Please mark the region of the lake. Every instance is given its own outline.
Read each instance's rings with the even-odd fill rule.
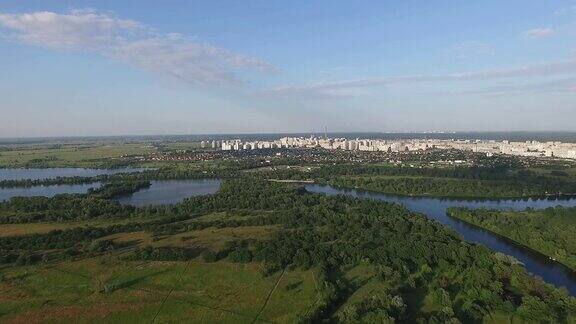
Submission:
[[[210,179],[204,179],[200,180],[173,180],[151,181],[151,187],[144,189],[132,194],[115,199],[124,205],[131,205],[139,207],[158,205],[168,205],[180,202],[186,198],[203,195],[214,194],[220,189],[220,180]]]
[[[10,198],[19,196],[26,197],[39,196],[52,197],[59,194],[69,193],[72,194],[86,193],[90,188],[96,188],[100,186],[100,183],[92,183],[90,184],[84,184],[62,185],[38,186],[29,187],[7,188],[0,188],[0,201],[5,201],[10,199]]]
[[[353,197],[373,199],[387,202],[403,204],[409,210],[423,214],[449,227],[459,233],[467,242],[482,244],[492,249],[514,257],[524,264],[527,270],[533,274],[542,277],[545,281],[560,287],[566,287],[572,295],[576,295],[576,273],[543,255],[518,245],[511,241],[477,227],[448,216],[446,208],[453,207],[480,208],[506,210],[524,210],[528,208],[541,209],[558,206],[572,207],[576,206],[576,198],[562,199],[536,199],[514,200],[472,200],[401,196],[385,194],[356,189],[337,188],[327,185],[308,184],[304,187],[310,192],[321,193],[329,195],[344,195]]]
[[[13,168],[1,169],[0,167],[0,181],[5,180],[23,180],[25,179],[36,180],[60,177],[72,177],[76,176],[81,177],[92,177],[100,175],[108,175],[122,173],[127,173],[140,172],[146,170],[141,168],[130,168],[108,169],[69,168]]]

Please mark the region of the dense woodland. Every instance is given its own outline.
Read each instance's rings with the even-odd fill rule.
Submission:
[[[445,167],[419,167],[376,165],[364,165],[346,164],[344,165],[333,165],[316,168],[308,172],[302,172],[294,169],[280,170],[264,173],[264,177],[280,179],[305,180],[314,180],[319,183],[328,183],[336,186],[358,188],[394,194],[407,195],[419,195],[445,197],[504,198],[517,198],[531,196],[570,195],[576,194],[576,182],[563,171],[556,170],[544,173],[538,172],[508,164],[501,164],[488,167],[471,167],[467,166]]]
[[[424,196],[475,198],[514,198],[536,196],[543,196],[568,193],[565,191],[550,191],[546,188],[529,182],[517,181],[475,180],[443,178],[397,178],[375,177],[341,177],[330,181],[330,184],[341,187],[360,188],[368,190],[394,194]],[[553,190],[551,185],[549,190]],[[570,188],[567,190],[574,190]]]
[[[110,199],[120,196],[130,194],[142,189],[150,186],[150,181],[126,181],[107,183],[96,189],[90,189],[87,194],[64,194],[58,195],[52,198],[37,196],[38,197],[14,197],[8,201],[0,202],[0,223],[21,223],[55,221],[59,222],[114,218],[119,219],[130,217],[134,211],[134,207],[128,206],[122,206],[117,202]]]
[[[217,168],[218,173],[214,170],[203,170],[184,168],[162,168],[129,173],[121,173],[109,175],[102,175],[91,177],[61,177],[41,179],[0,180],[0,188],[26,187],[39,186],[60,185],[81,184],[102,182],[103,183],[125,181],[140,181],[161,180],[184,179],[190,179],[213,178],[218,175],[223,176],[227,176],[232,173],[225,167]]]
[[[576,270],[576,241],[575,237],[576,227],[576,208],[557,207],[540,210],[528,210],[520,212],[486,210],[484,209],[472,210],[460,208],[449,209],[449,215],[509,238],[519,243],[554,259]]]
[[[191,198],[172,206],[138,208],[122,206],[106,198],[145,186],[146,182],[109,185],[85,195],[63,195],[52,198],[17,198],[0,205],[3,223],[102,218],[127,218],[129,222],[102,227],[86,227],[19,236],[1,237],[0,242],[2,263],[16,265],[89,257],[121,250],[126,260],[170,260],[181,261],[196,258],[209,262],[225,259],[237,263],[258,262],[265,265],[264,275],[295,269],[316,269],[318,297],[314,305],[300,314],[301,322],[317,322],[323,319],[342,322],[451,322],[474,323],[496,314],[513,314],[522,319],[536,322],[565,323],[576,316],[576,300],[563,290],[555,288],[528,274],[521,265],[486,248],[466,243],[452,231],[396,204],[308,193],[301,187],[270,182],[248,176],[225,180],[218,194]],[[111,241],[106,237],[113,234],[143,231],[157,237],[182,233],[204,228],[256,226],[275,225],[277,229],[264,239],[240,239],[229,242],[222,249],[214,250],[198,246],[176,247],[136,247]],[[384,287],[353,303],[347,303],[349,297],[361,287],[346,280],[343,274],[347,268],[362,265],[373,269],[375,279]],[[235,212],[246,216],[240,219],[200,221],[202,216],[213,212]],[[434,311],[423,311],[421,306],[426,295],[433,295],[441,307]]]
[[[8,180],[0,180],[0,188],[26,187],[39,186],[60,185],[83,184],[97,182],[104,177],[83,177],[76,176],[72,177],[60,177],[44,179],[30,179]]]

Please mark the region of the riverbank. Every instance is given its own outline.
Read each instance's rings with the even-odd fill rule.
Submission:
[[[329,181],[324,183],[318,183],[319,185],[329,185],[336,188],[347,189],[353,190],[354,189],[362,190],[401,197],[426,198],[453,200],[485,201],[504,200],[524,201],[534,199],[571,199],[576,198],[576,193],[563,194],[565,193],[548,194],[520,195],[522,196],[512,195],[498,195],[494,196],[488,195],[464,195],[456,193],[452,194],[447,193],[443,194],[436,194],[424,192],[414,194],[409,191],[381,190],[381,188],[362,185],[351,185],[337,181]],[[295,180],[292,182],[313,183],[317,183],[314,181],[309,182],[303,181]]]
[[[271,182],[284,183],[295,183],[312,184],[316,182],[313,180],[299,180],[281,179],[266,179]]]
[[[447,215],[447,210],[452,207],[464,207],[472,209],[492,209],[521,211],[530,208],[539,210],[560,205],[568,207],[576,207],[576,199],[554,200],[548,199],[508,200],[486,200],[444,199],[428,197],[415,197],[392,195],[358,189],[346,189],[323,185],[311,184],[304,187],[310,192],[332,195],[344,195],[359,198],[378,200],[393,203],[401,204],[411,211],[426,215],[428,218],[439,222],[461,235],[467,242],[484,245],[491,250],[509,255],[521,262],[529,272],[558,287],[566,287],[572,295],[576,295],[576,272],[570,268],[549,258],[538,252],[520,245],[509,239]]]
[[[551,260],[562,264],[576,272],[576,238],[572,235],[576,230],[576,208],[555,207],[544,210],[508,211],[484,210],[485,209],[474,210],[463,208],[451,208],[447,210],[449,216],[510,240],[521,246],[542,254]]]

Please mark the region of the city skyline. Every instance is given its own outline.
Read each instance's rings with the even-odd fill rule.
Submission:
[[[285,148],[320,148],[330,150],[385,152],[424,151],[431,149],[436,149],[468,151],[485,154],[490,157],[496,154],[502,154],[535,157],[555,157],[569,159],[576,159],[576,143],[564,143],[560,141],[548,141],[542,142],[535,140],[518,141],[502,140],[460,139],[397,139],[331,138],[326,135],[322,137],[312,136],[306,137],[285,137],[273,140],[266,140],[244,141],[240,139],[201,141],[201,148],[220,149],[224,151],[234,151]]]
[[[521,1],[466,3],[456,1],[388,3],[370,1],[354,4],[346,2],[232,2],[206,3],[171,0],[143,5],[136,1],[7,1],[0,5],[0,138],[24,137],[249,133],[320,133],[327,124],[331,132],[520,131],[576,131],[576,1]]]

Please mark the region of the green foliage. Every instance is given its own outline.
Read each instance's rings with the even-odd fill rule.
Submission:
[[[453,208],[449,210],[449,215],[509,238],[523,245],[540,252],[576,270],[576,239],[574,235],[576,231],[576,208],[555,207],[542,210],[528,210],[520,212],[500,211],[482,209],[472,210],[460,208]]]
[[[56,221],[87,220],[99,218],[125,218],[130,217],[135,207],[127,206],[122,206],[116,202],[94,196],[63,194],[51,198],[43,197],[15,197],[6,202],[0,202],[0,223],[22,223]]]
[[[209,250],[203,245],[192,245],[192,241],[174,240],[183,246],[150,246],[137,248],[124,257],[129,260],[172,261],[181,262],[200,257],[208,262],[224,259],[238,263],[261,262],[263,276],[284,274],[288,269],[299,268],[317,270],[315,302],[302,310],[298,320],[305,323],[339,319],[343,322],[453,322],[473,323],[482,321],[493,313],[516,314],[528,320],[548,322],[565,322],[576,313],[576,301],[566,293],[529,275],[521,265],[496,255],[484,247],[466,243],[454,232],[422,215],[411,212],[399,205],[369,200],[311,194],[299,187],[260,180],[250,175],[224,181],[219,192],[210,196],[194,197],[172,206],[137,208],[125,208],[91,193],[83,196],[61,196],[52,198],[15,201],[0,205],[1,210],[26,214],[51,215],[67,208],[77,212],[102,204],[104,212],[97,213],[98,217],[124,217],[143,216],[146,220],[101,228],[85,227],[40,234],[0,238],[1,256],[9,263],[27,263],[30,257],[49,251],[77,257],[117,250],[119,246],[107,235],[145,231],[159,238],[153,245],[164,241],[169,235],[211,227],[234,227],[277,224],[275,232],[263,239],[236,239],[225,244],[222,250]],[[367,283],[354,283],[345,276],[346,269],[360,264],[374,270],[373,279],[385,287],[347,303],[353,293]],[[229,212],[242,211],[243,218],[200,221],[200,216],[224,211]],[[423,311],[422,296],[432,295],[438,306],[432,310]]]
[[[138,249],[129,255],[127,258],[131,260],[144,260],[167,261],[185,261],[189,260],[198,256],[198,251],[192,249],[172,247],[166,247],[154,248],[149,246],[142,249]]]
[[[25,187],[39,186],[60,185],[84,184],[97,182],[100,177],[84,177],[75,176],[71,177],[59,177],[48,179],[31,179],[9,180],[0,180],[0,188]]]
[[[512,198],[519,197],[576,194],[576,181],[566,176],[560,177],[558,172],[550,175],[537,173],[530,170],[514,167],[504,164],[497,164],[490,167],[405,167],[397,166],[336,164],[338,165],[325,166],[306,173],[293,170],[285,170],[265,173],[260,176],[272,178],[300,180],[313,179],[320,184],[329,183],[336,186],[344,187],[359,188],[393,194],[489,198]]]
[[[88,195],[98,198],[105,199],[111,199],[119,196],[128,195],[136,192],[142,189],[150,187],[151,183],[148,181],[143,180],[139,181],[131,181],[115,182],[107,183],[100,188],[92,189],[88,190]]]

